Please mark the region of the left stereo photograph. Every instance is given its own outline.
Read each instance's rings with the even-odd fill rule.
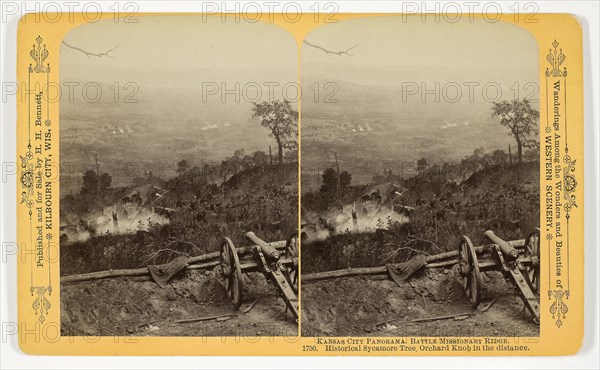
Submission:
[[[60,46],[60,126],[51,122],[40,130],[53,129],[59,134],[60,189],[60,328],[62,336],[296,336],[298,332],[298,236],[298,53],[295,39],[289,32],[273,24],[226,21],[219,17],[157,15],[139,18],[137,23],[117,23],[109,19],[74,28],[67,33]],[[32,274],[31,287],[41,287],[40,315],[47,311],[43,303],[48,292],[43,272]],[[30,41],[43,69],[47,53],[42,36]],[[36,227],[37,207],[33,198],[31,223]],[[34,62],[33,79],[45,71],[36,72]],[[36,154],[32,152],[31,161],[35,167]],[[35,110],[35,98],[29,104]]]

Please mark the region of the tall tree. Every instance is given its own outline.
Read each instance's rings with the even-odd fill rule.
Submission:
[[[102,195],[106,193],[106,191],[110,188],[112,181],[112,177],[107,173],[103,173],[98,179],[98,193],[102,194]]]
[[[189,164],[188,164],[187,160],[183,159],[177,163],[178,169],[177,167],[177,172],[180,173],[186,172],[189,168]]]
[[[428,164],[428,163],[427,159],[423,158],[422,158],[417,161],[417,169],[419,172],[423,171],[427,168]]]
[[[281,166],[283,162],[283,149],[296,149],[298,146],[297,140],[298,136],[298,112],[293,109],[289,101],[285,99],[282,101],[277,100],[269,102],[254,103],[252,109],[252,118],[258,118],[262,126],[270,130],[269,136],[276,140],[278,147],[278,155],[279,165]]]
[[[343,171],[339,176],[339,181],[341,189],[344,190],[351,184],[352,176],[348,171]]]
[[[106,194],[111,185],[112,181],[112,177],[107,173],[102,173],[99,177],[95,170],[89,170],[84,173],[82,180],[82,186],[80,191],[80,195],[85,198],[91,199],[94,198],[99,199]]]
[[[523,147],[528,148],[534,148],[539,145],[538,138],[538,126],[539,112],[531,106],[530,102],[526,99],[520,100],[517,99],[510,102],[505,100],[500,102],[494,102],[492,108],[492,117],[500,117],[500,124],[508,128],[510,131],[508,135],[515,138],[517,145],[519,163],[522,163],[523,151]]]
[[[337,190],[338,178],[337,171],[333,168],[329,166],[322,174],[322,184],[320,190],[320,192],[333,194]],[[345,190],[351,185],[352,175],[348,171],[344,171],[339,174],[339,184],[341,190]]]
[[[322,177],[322,184],[320,190],[323,193],[331,193],[335,192],[337,184],[337,171],[330,167],[323,172]]]
[[[97,193],[98,189],[98,177],[96,171],[92,170],[86,171],[82,177],[82,185],[80,193],[83,197],[90,198],[95,197]]]

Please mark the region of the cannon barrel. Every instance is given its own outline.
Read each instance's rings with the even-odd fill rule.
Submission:
[[[513,261],[517,259],[519,254],[518,251],[507,242],[499,237],[491,230],[487,230],[484,234],[485,237],[489,239],[492,243],[497,244],[500,248],[504,256],[510,260]]]
[[[254,232],[250,231],[245,234],[245,237],[253,243],[260,247],[264,255],[265,255],[273,261],[279,260],[280,256],[280,252],[273,246],[271,244],[264,241],[255,235]]]

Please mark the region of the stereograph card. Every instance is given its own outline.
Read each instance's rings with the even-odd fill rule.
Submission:
[[[582,31],[577,18],[564,14],[535,14],[535,19],[485,14],[447,19],[434,14],[320,14],[289,20],[289,14],[105,14],[90,22],[89,15],[76,13],[57,20],[29,13],[20,20],[18,31],[17,211],[19,344],[28,354],[95,355],[276,355],[340,356],[469,355],[566,355],[578,352],[583,336],[583,66]]]

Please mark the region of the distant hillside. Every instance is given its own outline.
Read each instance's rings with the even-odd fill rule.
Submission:
[[[103,94],[97,102],[87,101],[80,96],[70,103],[68,99],[61,99],[60,150],[61,169],[65,181],[61,181],[62,190],[66,193],[79,190],[81,175],[84,169],[95,168],[97,160],[103,171],[110,173],[116,184],[127,186],[134,177],[143,175],[144,171],[151,171],[157,176],[165,178],[174,176],[177,162],[185,158],[191,165],[203,166],[208,163],[219,163],[236,150],[245,148],[246,152],[262,151],[268,153],[270,145],[276,148],[276,141],[268,137],[269,131],[261,126],[258,120],[252,120],[251,103],[243,100],[236,102],[234,97],[221,101],[220,95],[213,97],[203,104],[201,88],[175,87],[167,88],[154,85],[142,85],[133,96],[133,87],[125,89],[126,78],[120,82],[119,101],[115,102],[115,96],[109,83],[100,84]]]
[[[302,104],[302,157],[303,171],[308,177],[316,171],[332,165],[335,151],[342,170],[347,170],[353,174],[355,183],[368,183],[371,177],[387,169],[410,176],[418,159],[425,158],[431,163],[441,163],[459,160],[472,153],[474,147],[483,147],[487,153],[499,149],[507,151],[510,144],[515,149],[514,139],[508,135],[507,129],[499,124],[498,120],[491,117],[491,102],[483,98],[481,85],[473,91],[473,101],[468,100],[469,87],[462,86],[463,97],[457,102],[447,101],[442,92],[437,102],[434,94],[428,94],[422,99],[420,92],[403,98],[403,81],[389,81],[381,85],[366,85],[323,77],[308,76],[303,79],[304,90],[311,93],[305,94]],[[445,83],[464,83],[459,80],[452,80],[450,75],[442,79],[441,72],[428,76],[417,70],[409,81],[425,81],[427,88],[433,89],[438,76],[441,92]],[[325,81],[336,85],[335,95],[332,87],[328,89],[333,95],[328,98],[338,100],[324,103],[325,95],[316,100],[309,87],[320,86],[323,91]],[[512,99],[506,94],[513,93],[507,81],[502,87],[503,99]],[[308,188],[312,187],[310,181],[302,184]]]

